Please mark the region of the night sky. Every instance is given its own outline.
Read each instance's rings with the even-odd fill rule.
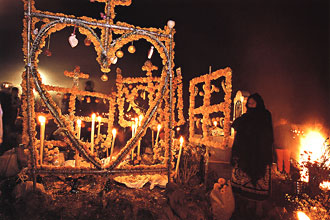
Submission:
[[[188,96],[189,81],[194,77],[208,73],[210,65],[213,71],[227,67],[233,68],[233,97],[238,89],[252,93],[259,92],[264,99],[266,106],[272,113],[274,118],[281,116],[288,117],[293,123],[308,123],[319,122],[330,128],[330,120],[329,25],[329,0],[270,0],[266,1],[246,0],[205,0],[201,1],[175,0],[132,0],[131,6],[117,6],[115,10],[117,14],[115,21],[123,21],[137,26],[163,28],[170,19],[175,20],[175,68],[181,67],[184,81],[184,97]],[[110,92],[115,78],[115,74],[110,74],[110,79],[107,83],[100,80],[101,72],[96,60],[96,54],[93,47],[87,47],[83,44],[84,36],[77,34],[79,44],[75,49],[69,46],[67,39],[73,31],[71,27],[51,36],[50,43],[51,58],[40,54],[39,70],[46,73],[49,77],[49,83],[59,85],[71,86],[72,81],[64,79],[63,70],[73,70],[76,65],[80,66],[82,72],[89,73],[96,84],[96,91],[105,92]],[[7,81],[20,84],[21,73],[24,68],[21,34],[22,30],[23,4],[20,0],[0,0],[1,42],[0,46],[1,56],[0,60],[1,68],[0,81]],[[85,15],[95,18],[100,18],[99,13],[103,11],[105,5],[101,3],[92,3],[87,0],[78,0],[42,1],[38,0],[36,4],[37,9],[81,16]],[[133,55],[129,54],[126,46],[123,50],[125,54],[116,65],[111,67],[110,73],[115,73],[115,68],[120,67],[123,71],[124,76],[143,76],[141,67],[147,59],[147,55],[150,45],[145,41],[133,43],[138,51]],[[156,52],[151,60],[156,65],[160,63],[159,56]],[[189,108],[186,102],[185,111]]]

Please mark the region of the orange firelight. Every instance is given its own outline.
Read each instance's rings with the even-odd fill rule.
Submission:
[[[319,161],[321,156],[324,154],[325,146],[325,139],[319,131],[311,130],[306,133],[306,135],[300,137],[300,154],[299,163],[301,164],[305,161],[315,162]],[[307,168],[303,168],[301,171],[301,181],[308,182],[309,182],[309,177]],[[307,152],[311,152],[309,154],[305,153]]]

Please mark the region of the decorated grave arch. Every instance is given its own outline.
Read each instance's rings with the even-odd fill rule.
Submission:
[[[23,22],[23,47],[25,66],[22,83],[23,97],[23,127],[22,142],[29,156],[29,169],[35,183],[37,175],[55,174],[81,175],[94,174],[139,173],[155,172],[160,173],[165,172],[170,178],[171,162],[171,150],[173,133],[172,127],[184,124],[182,112],[183,105],[182,100],[182,81],[181,72],[177,70],[177,76],[173,81],[174,75],[173,71],[174,47],[173,36],[175,32],[174,28],[174,22],[170,21],[164,29],[150,28],[141,28],[119,21],[114,23],[115,14],[114,10],[117,5],[127,6],[131,4],[131,0],[94,0],[98,3],[105,3],[105,18],[100,20],[84,16],[78,18],[72,15],[37,10],[35,6],[35,0],[23,0],[25,15]],[[45,85],[38,71],[38,58],[46,44],[46,40],[49,35],[62,30],[67,27],[74,27],[92,43],[97,53],[96,59],[105,75],[109,73],[111,64],[123,46],[131,42],[143,39],[149,42],[159,52],[163,65],[162,72],[159,78],[152,77],[151,70],[147,70],[147,77],[136,79],[123,79],[118,70],[117,85],[119,93],[105,94],[79,90],[76,83],[72,88],[57,87],[50,85]],[[79,96],[90,96],[109,101],[108,118],[102,118],[100,122],[108,124],[106,136],[102,146],[108,148],[114,139],[115,134],[111,132],[114,124],[115,104],[119,103],[119,124],[124,127],[132,127],[132,121],[125,121],[123,117],[125,109],[124,107],[125,97],[123,88],[125,84],[133,84],[140,90],[148,93],[148,108],[132,136],[119,152],[108,160],[99,157],[94,149],[94,141],[82,141],[77,136],[77,119],[86,122],[96,123],[94,116],[75,116],[75,99]],[[122,163],[139,143],[150,125],[154,126],[157,120],[162,120],[164,128],[166,146],[164,160],[160,164],[138,165],[131,165]],[[38,114],[35,110],[34,89],[39,95],[43,105],[47,109],[46,120],[53,120],[63,136],[63,140],[49,141],[37,137],[37,118]],[[59,166],[53,163],[55,158],[59,155],[59,148],[67,146],[79,156],[85,162],[85,166]],[[68,114],[64,114],[48,92],[53,91],[70,94]],[[81,78],[89,78],[77,68],[71,73],[66,71],[65,76],[72,77],[75,83]],[[179,113],[175,116],[173,102],[176,98]],[[44,153],[48,153],[48,161],[44,161]],[[99,37],[96,29],[102,31]],[[173,89],[177,90],[177,96],[174,95]],[[120,37],[113,40],[115,35]],[[145,82],[146,86],[140,87]]]

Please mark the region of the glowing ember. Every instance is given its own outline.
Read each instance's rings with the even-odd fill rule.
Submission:
[[[321,190],[327,191],[330,190],[330,182],[328,181],[322,181],[324,182],[320,183],[320,186],[319,186]]]
[[[301,220],[310,220],[310,219],[304,212],[300,211],[298,211],[297,214],[298,219]]]
[[[301,136],[300,141],[300,157],[299,161],[301,165],[304,161],[309,161],[312,163],[318,161],[319,161],[319,159],[323,154],[325,149],[324,146],[325,142],[325,138],[317,131],[309,131],[305,136]],[[301,181],[308,182],[309,178],[307,168],[303,167],[301,171]]]

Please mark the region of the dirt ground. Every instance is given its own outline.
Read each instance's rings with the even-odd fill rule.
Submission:
[[[43,183],[46,193],[41,191],[33,192],[31,191],[21,192],[18,199],[14,191],[15,186],[19,183],[16,178],[11,178],[3,179],[0,184],[1,195],[0,200],[0,219],[113,219],[213,219],[212,211],[210,207],[209,194],[209,189],[202,184],[191,186],[180,186],[175,184],[175,188],[174,193],[170,194],[168,189],[156,187],[151,190],[149,183],[140,189],[131,189],[122,184],[118,183],[113,180],[104,181],[104,179],[98,179],[94,177],[85,177],[77,179],[67,178],[49,177],[38,181]],[[294,182],[273,179],[272,196],[266,201],[262,205],[264,212],[260,217],[254,216],[252,212],[255,204],[248,201],[235,195],[236,208],[230,220],[247,219],[294,219],[290,213],[290,205],[285,199],[285,194],[294,192]],[[175,203],[171,201],[174,194],[181,199]]]

